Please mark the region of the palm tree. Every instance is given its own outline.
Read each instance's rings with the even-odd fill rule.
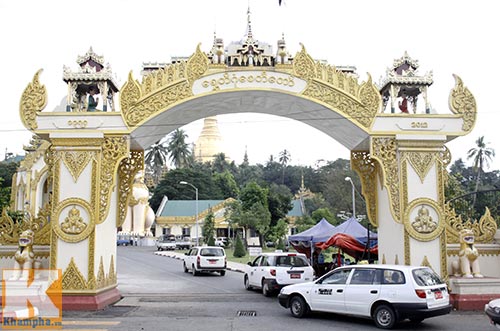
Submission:
[[[284,186],[284,181],[285,169],[291,158],[290,152],[285,149],[279,153],[279,161],[282,166],[282,183]]]
[[[158,184],[164,169],[166,168],[168,154],[167,149],[164,144],[159,140],[147,149],[145,155],[145,159],[146,171],[152,174],[153,180],[155,184]]]
[[[473,158],[473,169],[477,172],[475,188],[475,192],[479,191],[478,190],[480,180],[481,172],[483,172],[484,166],[489,167],[489,163],[495,155],[495,150],[485,145],[490,144],[484,142],[484,136],[480,136],[476,141],[476,147],[470,149],[467,153],[467,158],[469,159]],[[477,193],[473,198],[473,202],[472,206],[474,207],[476,200]]]
[[[167,150],[170,155],[170,159],[173,163],[176,168],[179,169],[190,165],[192,158],[191,159],[192,152],[186,142],[187,135],[184,130],[177,129],[171,134],[167,144]]]

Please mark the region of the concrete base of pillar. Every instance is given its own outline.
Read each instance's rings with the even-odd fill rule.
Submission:
[[[94,295],[63,294],[63,310],[98,310],[103,309],[119,301],[122,297],[120,293],[117,288],[113,288],[99,293]]]
[[[450,282],[450,302],[456,310],[484,310],[485,304],[494,299],[500,298],[500,278],[466,278],[450,277],[449,284]]]

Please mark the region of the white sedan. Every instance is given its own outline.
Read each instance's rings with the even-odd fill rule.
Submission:
[[[407,318],[413,322],[418,323],[427,318],[447,314],[451,311],[447,286],[430,268],[425,267],[394,265],[353,265],[335,269],[314,282],[291,285],[283,288],[278,297],[280,305],[290,309],[292,316],[300,318],[310,311],[318,311],[372,318],[378,328],[391,329],[397,322]]]
[[[312,281],[314,278],[314,271],[304,254],[280,252],[263,253],[255,258],[254,261],[248,263],[245,270],[244,281],[244,285],[247,290],[255,288],[261,289],[264,296],[269,296],[278,291],[284,286],[303,282]]]

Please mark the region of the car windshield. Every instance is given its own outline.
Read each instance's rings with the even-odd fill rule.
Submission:
[[[437,274],[434,273],[431,269],[427,268],[422,268],[420,269],[416,269],[412,271],[413,277],[418,285],[423,286],[429,286],[443,284],[443,283]]]
[[[224,256],[224,252],[222,249],[212,248],[202,248],[200,252],[200,255],[203,256]]]
[[[307,260],[302,256],[294,255],[287,255],[285,256],[277,256],[276,259],[276,266],[287,267],[302,267],[309,266],[309,264]]]

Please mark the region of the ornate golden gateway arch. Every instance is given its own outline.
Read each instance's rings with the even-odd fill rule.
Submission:
[[[379,258],[381,262],[429,265],[442,275],[447,276],[444,191],[445,169],[451,158],[445,144],[453,138],[467,134],[472,130],[476,117],[476,104],[474,98],[458,77],[450,96],[451,114],[432,114],[426,100],[426,110],[422,114],[416,111],[416,95],[425,91],[430,82],[412,74],[398,76],[392,72],[384,86],[377,87],[368,75],[368,81],[359,83],[355,76],[329,65],[314,61],[304,48],[290,61],[268,66],[233,67],[211,59],[198,48],[188,60],[168,65],[145,76],[140,84],[130,73],[120,93],[121,111],[82,111],[81,105],[76,104],[77,85],[69,92],[67,112],[42,112],[46,105],[47,93],[37,73],[22,95],[20,113],[24,126],[52,144],[45,154],[52,190],[50,268],[62,268],[65,300],[68,308],[74,303],[92,298],[89,308],[99,308],[117,299],[119,295],[116,289],[116,228],[124,222],[134,176],[143,167],[144,149],[171,130],[202,117],[248,109],[290,117],[313,126],[337,139],[351,150],[351,165],[360,174],[370,222],[379,229]],[[96,85],[112,100],[113,85],[99,74],[92,71],[93,79],[104,79]],[[401,106],[402,113],[395,113],[395,100],[400,97],[414,102],[414,113]],[[406,54],[394,67],[396,73],[401,63],[415,67]],[[76,222],[80,225],[68,232],[68,222]],[[384,108],[391,100],[391,112],[384,113]]]

